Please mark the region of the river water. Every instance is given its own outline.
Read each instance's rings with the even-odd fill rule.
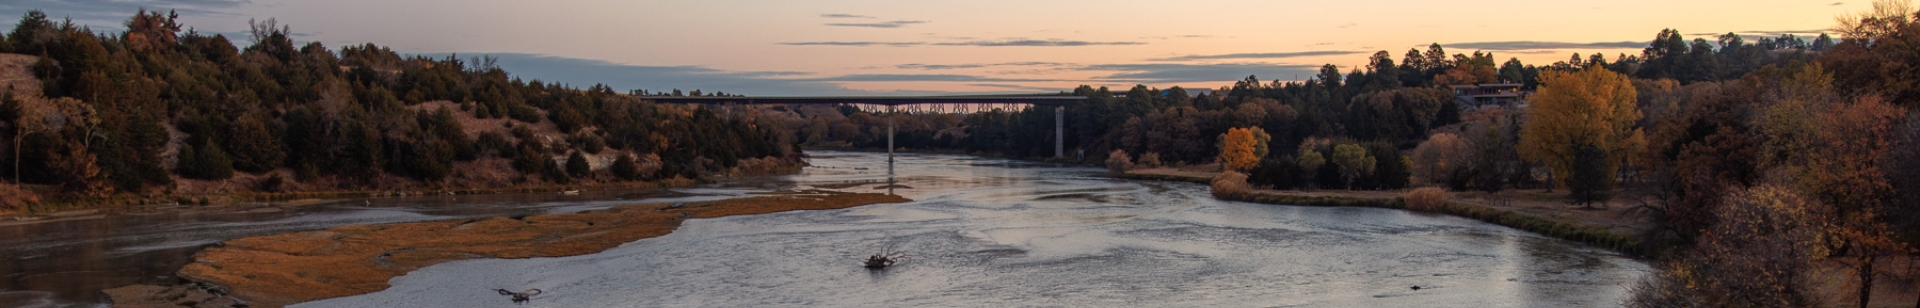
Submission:
[[[1201,306],[1256,307],[1613,307],[1627,295],[1626,287],[1650,270],[1644,263],[1611,252],[1466,219],[1383,209],[1278,206],[1213,200],[1202,184],[1114,180],[1098,169],[965,156],[916,154],[899,157],[896,192],[916,201],[829,210],[690,220],[670,235],[632,242],[598,254],[559,258],[466,260],[431,266],[392,280],[393,288],[372,294],[306,303],[300,307],[511,307],[491,289],[543,289],[526,307],[1178,307]],[[291,208],[285,211],[191,211],[45,224],[0,226],[0,250],[9,261],[0,290],[0,306],[89,305],[100,302],[97,289],[157,280],[186,262],[192,252],[222,239],[346,225],[502,215],[576,212],[639,202],[708,200],[768,190],[823,187],[862,192],[886,191],[886,154],[813,151],[812,166],[799,174],[661,191],[589,192],[586,196],[514,195],[383,199]],[[862,258],[891,248],[913,257],[892,268],[873,272],[858,266]]]

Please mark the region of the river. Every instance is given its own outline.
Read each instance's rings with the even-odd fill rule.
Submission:
[[[299,307],[474,307],[511,305],[491,289],[543,289],[526,307],[890,307],[913,306],[1016,307],[1158,307],[1215,306],[1248,307],[1610,307],[1627,297],[1626,288],[1650,270],[1644,263],[1607,251],[1462,218],[1384,209],[1280,206],[1213,200],[1202,184],[1115,180],[1099,169],[966,156],[902,154],[896,166],[898,193],[917,201],[854,208],[689,220],[670,235],[633,242],[596,254],[560,258],[466,260],[431,266],[392,280],[393,288],[370,294],[306,303]],[[0,226],[0,250],[11,263],[0,287],[0,306],[89,305],[100,302],[99,288],[164,279],[200,248],[224,239],[344,225],[500,215],[575,212],[638,202],[707,200],[777,189],[828,187],[851,191],[885,191],[886,154],[812,151],[812,165],[799,175],[735,180],[713,185],[657,191],[590,192],[584,196],[512,195],[378,199],[274,210],[169,211],[58,223]],[[858,261],[889,248],[905,252],[913,258],[881,272],[861,268]]]

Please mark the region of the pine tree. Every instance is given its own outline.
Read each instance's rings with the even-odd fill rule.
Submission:
[[[573,177],[582,178],[589,176],[591,171],[590,165],[580,151],[574,151],[568,158],[566,162],[566,172]]]
[[[634,159],[631,155],[623,153],[619,155],[610,167],[610,171],[617,177],[623,180],[634,180],[638,179],[638,166]]]

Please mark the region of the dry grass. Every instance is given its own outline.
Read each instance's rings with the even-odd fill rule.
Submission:
[[[28,205],[35,204],[41,202],[39,195],[32,191],[15,184],[7,183],[0,183],[0,213],[22,212],[26,210]]]
[[[686,217],[706,218],[800,210],[836,209],[870,204],[904,202],[909,200],[895,195],[804,191],[688,204],[680,207],[658,204],[623,206],[608,210],[583,213],[356,226],[230,240],[194,255],[194,262],[179,271],[179,277],[226,286],[233,296],[249,301],[255,307],[277,307],[306,301],[368,293],[388,288],[388,280],[418,268],[449,261],[478,258],[524,258],[569,256],[600,252],[627,242],[671,233]]]
[[[1211,190],[1213,195],[1218,196],[1223,196],[1249,193],[1252,189],[1251,185],[1245,180],[1249,177],[1246,174],[1234,171],[1226,171],[1213,178],[1211,182]]]
[[[1445,189],[1433,187],[1426,187],[1413,190],[1405,194],[1404,198],[1407,208],[1412,210],[1427,211],[1432,211],[1441,209],[1446,206],[1450,198],[1449,194]]]
[[[23,97],[39,97],[43,91],[41,81],[33,76],[31,68],[38,61],[40,57],[23,54],[0,54],[0,95],[11,94]]]

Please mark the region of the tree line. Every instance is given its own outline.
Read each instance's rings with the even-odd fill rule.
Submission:
[[[1493,192],[1517,188],[1566,190],[1568,203],[1589,208],[1622,203],[1657,227],[1642,240],[1654,251],[1661,271],[1637,286],[1630,307],[1822,305],[1825,285],[1812,274],[1819,264],[1841,264],[1852,269],[1851,299],[1864,307],[1876,278],[1889,272],[1884,259],[1915,256],[1920,232],[1920,142],[1920,32],[1920,11],[1899,1],[1879,1],[1873,11],[1840,17],[1834,32],[1809,39],[1791,35],[1753,39],[1732,33],[1688,40],[1678,29],[1662,29],[1639,54],[1573,56],[1539,67],[1480,51],[1450,55],[1438,44],[1408,51],[1397,61],[1385,50],[1346,72],[1330,64],[1309,80],[1264,82],[1252,76],[1211,91],[1136,86],[1123,92],[1084,86],[1069,93],[1090,97],[1086,103],[1065,108],[1068,158],[1103,163],[1117,171],[1143,166],[1217,163],[1256,187],[1280,189],[1394,189],[1422,186]],[[1031,158],[1052,157],[1054,107],[952,115],[899,114],[901,146]],[[802,144],[884,148],[882,116],[847,108],[784,111]],[[1464,109],[1445,85],[1513,83],[1533,92],[1525,108]]]
[[[260,190],[388,188],[394,183],[429,188],[707,177],[752,168],[796,164],[800,153],[780,126],[757,125],[754,115],[727,115],[697,106],[653,104],[601,85],[579,88],[510,76],[489,58],[404,56],[372,43],[330,49],[318,42],[299,44],[291,39],[291,29],[274,21],[250,22],[251,45],[237,46],[226,35],[198,33],[177,23],[177,14],[142,10],[127,21],[124,33],[97,32],[68,20],[54,20],[37,10],[26,13],[12,31],[0,36],[0,52],[35,58],[30,70],[40,89],[10,89],[0,100],[0,122],[7,147],[0,149],[1,176],[13,184],[46,185],[72,197],[172,192],[180,180],[223,180],[242,175],[263,175]],[[508,180],[483,183],[462,180],[491,173]]]

